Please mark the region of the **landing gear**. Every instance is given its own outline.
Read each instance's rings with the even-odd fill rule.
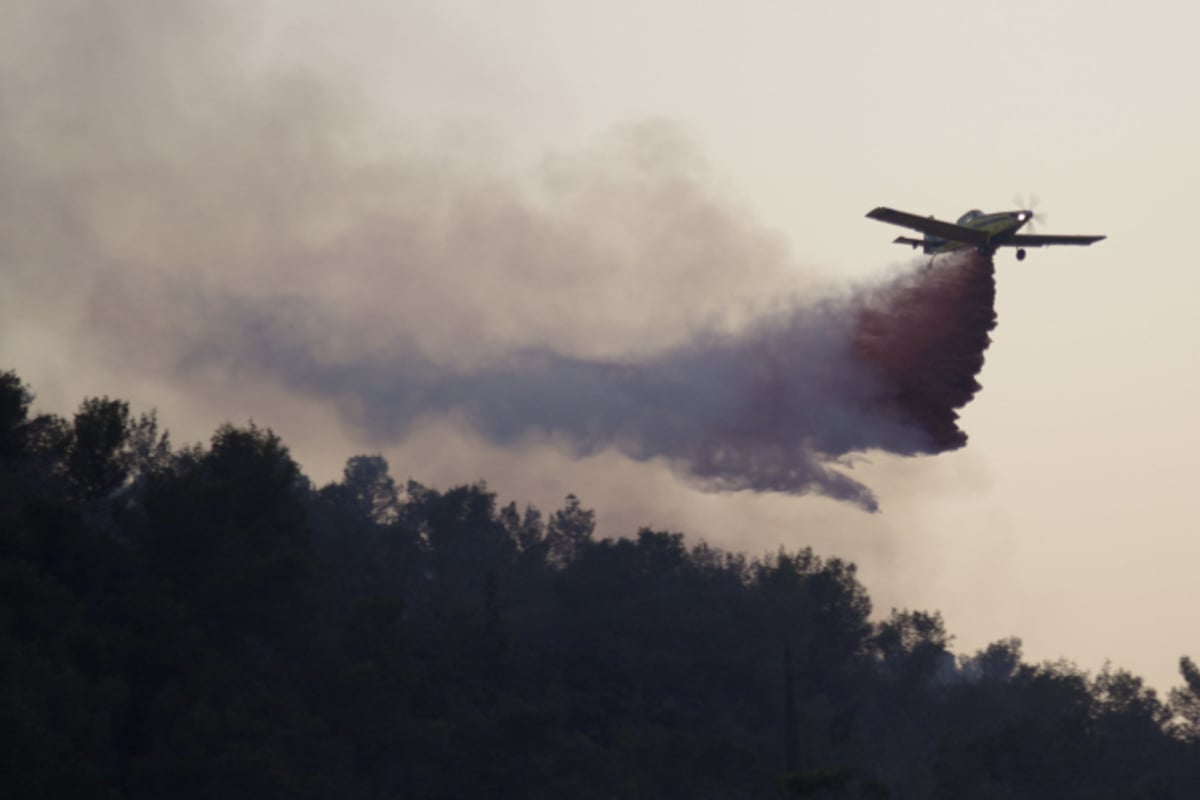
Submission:
[[[1018,261],[1023,261],[1026,256],[1026,252],[1024,248],[1019,248],[1016,252],[1016,257]]]

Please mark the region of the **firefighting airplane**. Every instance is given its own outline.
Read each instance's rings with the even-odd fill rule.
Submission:
[[[954,223],[937,220],[933,217],[924,217],[883,207],[878,207],[867,213],[867,217],[887,223],[913,229],[924,234],[921,240],[903,235],[895,239],[893,243],[910,245],[914,248],[921,247],[924,253],[933,255],[973,247],[982,255],[991,256],[998,247],[1010,246],[1018,248],[1015,255],[1019,261],[1025,258],[1025,248],[1055,245],[1088,245],[1107,238],[1100,236],[1020,234],[1016,232],[1033,218],[1033,212],[1028,210],[998,212],[985,214],[978,210],[967,211]]]

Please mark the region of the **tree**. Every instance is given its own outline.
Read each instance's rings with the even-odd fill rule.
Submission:
[[[169,435],[166,431],[159,432],[156,412],[152,410],[140,415],[131,423],[126,446],[131,480],[136,484],[144,482],[146,477],[169,467],[172,456],[172,451]]]
[[[1200,670],[1189,656],[1181,656],[1180,661],[1180,671],[1185,686],[1171,689],[1169,696],[1169,708],[1178,718],[1174,730],[1186,741],[1200,745]]]
[[[430,602],[444,610],[454,604],[476,605],[490,570],[502,577],[511,568],[517,553],[516,545],[496,512],[496,497],[484,483],[455,487],[442,494],[410,480],[407,489],[408,500],[402,507],[399,522],[402,526],[419,534],[426,548],[426,565],[429,569]]]
[[[511,502],[500,510],[499,519],[518,549],[527,560],[543,561],[545,557],[547,547],[545,537],[546,533],[541,512],[534,505],[527,505],[523,514],[519,513],[515,502]]]
[[[173,468],[154,477],[147,488],[145,502],[147,517],[146,545],[155,568],[172,581],[179,593],[198,610],[213,632],[228,635],[252,631],[265,637],[292,628],[310,586],[312,549],[307,503],[308,484],[287,449],[273,432],[251,425],[240,429],[227,424],[216,431],[206,452],[180,454]]]
[[[960,670],[967,679],[994,681],[1006,681],[1015,676],[1022,662],[1022,642],[1019,638],[1011,637],[990,644],[970,657],[960,657]]]
[[[397,489],[394,479],[390,476],[388,461],[381,455],[358,455],[348,460],[343,473],[343,483],[356,502],[360,512],[366,519],[379,524],[386,524],[395,521],[398,515],[399,503]]]
[[[103,397],[86,399],[74,417],[72,441],[67,461],[68,473],[79,497],[83,499],[96,499],[107,495],[122,485],[128,476],[132,461],[126,447],[132,430],[128,402]]]
[[[940,611],[934,613],[893,609],[890,617],[879,625],[874,638],[874,644],[882,660],[882,667],[885,674],[896,680],[909,685],[920,685],[936,679],[953,668],[953,659],[948,650],[953,637],[946,632]]]
[[[584,547],[591,541],[595,528],[595,514],[593,510],[582,508],[579,499],[573,493],[566,496],[566,505],[552,515],[546,527],[545,539],[548,549],[548,558],[551,563],[559,567],[565,566],[577,558]]]
[[[23,447],[23,427],[26,422],[32,395],[14,371],[0,372],[0,459],[12,458],[19,454]]]

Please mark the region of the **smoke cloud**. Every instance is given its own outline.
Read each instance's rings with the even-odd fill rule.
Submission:
[[[962,447],[956,412],[971,399],[994,321],[992,263],[974,255],[940,257],[874,287],[849,292],[826,289],[793,262],[781,238],[757,224],[676,127],[658,122],[624,127],[585,152],[550,154],[531,165],[511,166],[493,146],[434,139],[381,152],[362,98],[329,77],[253,65],[248,22],[205,3],[128,2],[114,8],[47,0],[41,13],[10,14],[0,111],[10,123],[0,146],[0,251],[7,289],[0,301],[0,332],[12,354],[17,333],[42,326],[76,342],[93,368],[158,379],[200,396],[237,384],[267,383],[327,404],[381,446],[410,436],[429,420],[449,416],[502,444],[541,439],[583,455],[613,448],[636,460],[660,459],[706,489],[821,493],[874,510],[871,491],[845,473],[856,454],[878,449],[909,455]]]
[[[501,445],[546,437],[583,456],[612,447],[636,459],[665,458],[679,472],[707,489],[821,493],[874,510],[877,504],[869,489],[833,467],[850,465],[849,455],[875,449],[905,455],[940,452],[964,446],[967,436],[957,427],[957,412],[980,387],[976,380],[995,320],[993,264],[989,258],[963,253],[922,265],[887,284],[844,297],[764,315],[736,333],[700,332],[687,342],[646,358],[602,359],[563,355],[548,348],[496,355],[483,364],[457,368],[403,350],[364,360],[337,356],[321,358],[319,342],[298,340],[285,312],[279,318],[266,309],[241,309],[228,313],[219,326],[228,342],[192,352],[192,367],[238,364],[244,372],[273,373],[294,390],[333,398],[345,416],[380,441],[399,441],[429,417],[449,413]],[[291,312],[311,319],[319,308]]]

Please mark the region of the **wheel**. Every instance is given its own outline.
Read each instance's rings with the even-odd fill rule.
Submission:
[[[1016,251],[1016,257],[1018,261],[1023,261],[1026,256],[1026,252],[1022,247]]]

